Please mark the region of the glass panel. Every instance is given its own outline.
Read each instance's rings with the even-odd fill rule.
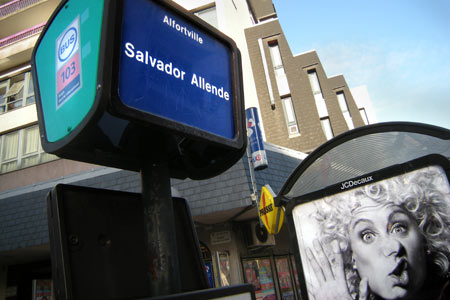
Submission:
[[[30,95],[34,95],[34,90],[33,79],[30,73],[29,78],[28,91],[27,95],[30,96]]]
[[[290,125],[289,128],[289,135],[298,135],[298,126],[296,125]]]
[[[367,125],[369,124],[368,118],[366,112],[364,108],[361,108],[360,111],[361,116],[366,126]]]
[[[39,156],[37,153],[36,155],[27,157],[26,158],[22,158],[21,162],[22,166],[21,168],[24,168],[39,164]]]
[[[325,101],[321,93],[320,94],[316,94],[314,95],[316,106],[318,111],[319,117],[320,118],[328,117],[328,113]]]
[[[257,300],[275,300],[276,296],[272,272],[271,267],[270,259],[266,258],[261,258],[257,259],[243,259],[243,265],[244,269],[245,279],[247,283],[251,283],[255,288],[255,294]]]
[[[7,88],[5,84],[4,86],[0,86],[0,105],[5,103],[6,99],[6,96],[5,96]]]
[[[321,95],[321,90],[319,81],[317,75],[316,71],[314,70],[309,72],[308,71],[308,75],[311,86],[314,95],[320,93]]]
[[[37,153],[39,148],[39,130],[37,126],[34,126],[34,127],[24,130],[23,152],[23,155],[31,154],[33,153]]]
[[[280,51],[279,48],[278,43],[274,42],[276,43],[273,43],[269,44],[270,53],[272,61],[273,67],[276,68],[280,66],[283,66],[283,64]]]
[[[299,300],[301,297],[301,292],[299,279],[294,256],[291,256],[291,263],[294,275],[295,283],[297,293]]]
[[[30,104],[35,103],[35,97],[33,96],[31,96],[27,98],[26,101],[26,105]]]
[[[35,103],[34,88],[33,81],[33,77],[32,79],[31,73],[28,73],[27,75],[28,81],[28,85],[26,98],[25,105],[29,105],[30,104]]]
[[[214,6],[215,7],[207,8],[207,9],[196,12],[194,14],[199,17],[203,20],[216,28],[218,28],[218,22],[217,18],[216,7]]]
[[[348,111],[343,113],[344,119],[345,119],[349,129],[354,129],[354,127],[350,113]]]
[[[289,268],[289,266],[288,257],[283,257],[279,258],[276,258],[275,260],[278,277],[280,289],[281,297],[282,300],[295,300],[295,298],[292,281],[291,274]]]
[[[22,91],[24,84],[24,80],[17,82],[12,85],[8,91],[5,96],[8,97],[10,97],[16,95],[20,92],[22,92]]]
[[[14,132],[16,133],[9,134],[4,136],[3,149],[2,153],[3,153],[2,161],[3,160],[4,161],[16,158],[17,160],[18,156],[19,132]]]
[[[58,159],[58,156],[51,154],[43,152],[41,152],[41,160],[40,158],[41,163],[42,163]]]
[[[333,134],[330,122],[331,121],[327,118],[321,120],[321,125],[324,133],[328,141],[329,140],[332,138],[333,138]]]
[[[289,97],[290,98],[286,98],[282,99],[285,110],[287,120],[288,124],[296,123],[296,120],[291,98]]]
[[[6,111],[6,96],[5,96],[7,88],[7,83],[0,83],[0,113],[2,113]]]
[[[341,110],[343,113],[348,112],[348,107],[346,101],[346,99],[344,93],[340,92],[341,93],[337,93],[338,102]]]
[[[1,168],[1,172],[4,173],[13,171],[17,169],[17,160],[6,163],[3,163]]]
[[[290,94],[290,91],[286,74],[284,74],[284,69],[281,70],[283,70],[283,74],[281,75],[277,75],[276,77],[276,81],[280,96],[282,96]]]
[[[231,278],[230,265],[229,256],[227,252],[218,252],[219,271],[220,275],[219,274],[220,285],[223,286],[229,286],[231,283]]]
[[[53,290],[53,284],[51,279],[37,279],[32,281],[33,289],[33,291],[32,300],[52,300],[54,299]]]
[[[283,66],[279,66],[281,67],[278,67],[274,69],[275,75],[278,79],[278,77],[284,77],[282,76],[286,77],[286,74]]]

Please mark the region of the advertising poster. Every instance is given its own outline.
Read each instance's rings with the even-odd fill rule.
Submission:
[[[339,187],[342,192],[297,205],[292,210],[306,286],[309,299],[321,300],[328,299],[330,295],[343,299],[442,299],[440,295],[449,291],[444,288],[449,285],[450,233],[450,193],[449,184],[444,168],[438,165],[426,166],[421,165],[416,168],[410,167],[405,171],[394,173],[388,170],[341,183]]]
[[[35,279],[37,280],[33,280],[33,300],[53,300],[52,284],[52,280],[50,279]]]
[[[283,257],[275,259],[277,272],[282,300],[293,300],[295,299],[294,292],[292,284],[292,280],[291,275],[289,269],[288,261],[288,257]]]
[[[258,300],[275,300],[276,296],[272,273],[270,263],[270,259],[248,259],[243,261],[244,266],[244,270],[246,278],[246,282],[254,285],[256,298]]]
[[[211,261],[207,261],[209,262],[205,262],[205,268],[208,280],[209,285],[212,289],[213,288],[215,287],[214,280],[213,270],[213,266]]]
[[[219,252],[218,254],[219,268],[219,276],[220,276],[219,280],[222,287],[226,286],[230,286],[231,281],[230,264],[228,252]]]

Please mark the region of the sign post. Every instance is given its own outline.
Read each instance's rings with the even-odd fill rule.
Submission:
[[[67,0],[61,2],[44,29],[33,51],[32,67],[42,144],[45,151],[65,158],[141,172],[143,218],[148,264],[147,273],[152,297],[179,293],[207,287],[207,276],[190,276],[190,271],[201,265],[201,275],[204,270],[201,259],[187,262],[185,253],[199,254],[198,241],[195,232],[188,240],[184,234],[174,235],[179,228],[191,228],[192,218],[184,216],[183,221],[177,220],[170,188],[170,178],[206,179],[221,174],[241,158],[247,146],[240,54],[235,42],[210,25],[168,0]],[[181,280],[182,273],[191,278]],[[224,296],[231,294],[225,290],[221,292]]]
[[[140,171],[142,162],[154,147],[160,147],[169,157],[170,176],[176,178],[204,179],[221,174],[243,156],[246,146],[246,134],[240,55],[235,42],[210,25],[170,1],[140,0],[102,0],[98,1],[78,0],[65,0],[57,9],[50,19],[37,43],[32,56],[33,77],[36,87],[36,98],[42,144],[45,151],[66,158],[130,170]]]
[[[141,172],[142,200],[144,212],[144,222],[146,230],[147,249],[147,254],[149,261],[148,275],[150,287],[151,296],[167,295],[181,292],[181,288],[178,255],[178,251],[183,251],[183,249],[177,249],[176,235],[171,233],[175,233],[175,221],[167,159],[163,153],[155,153],[157,159],[152,161],[145,161],[142,167]]]

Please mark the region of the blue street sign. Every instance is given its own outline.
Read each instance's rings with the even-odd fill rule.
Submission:
[[[240,53],[234,41],[215,28],[187,11],[170,0],[63,0],[52,15],[37,42],[32,55],[32,67],[42,145],[45,151],[69,159],[135,171],[141,170],[144,161],[164,155],[169,161],[170,176],[176,178],[204,179],[220,174],[241,158],[246,148],[244,104]]]
[[[155,2],[146,0],[125,0],[123,7],[121,49],[119,66],[118,91],[120,101],[126,106],[153,117],[158,117],[184,125],[230,140],[236,139],[236,134],[233,108],[232,71],[232,61],[229,47],[196,24],[178,14]]]

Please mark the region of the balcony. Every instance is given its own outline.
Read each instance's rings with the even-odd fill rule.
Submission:
[[[15,43],[33,36],[36,35],[40,34],[40,33],[43,29],[46,23],[45,22],[24,30],[15,34],[2,39],[0,39],[0,50],[2,49],[1,48],[9,46]]]
[[[31,54],[35,44],[37,40],[45,25],[45,23],[41,23],[7,37],[0,39],[0,73],[4,70],[10,69],[15,67],[29,62],[31,58]]]
[[[0,19],[1,19],[8,16],[23,10],[36,4],[37,3],[44,1],[42,0],[12,0],[14,1],[7,2],[7,3],[0,6]]]
[[[31,54],[40,33],[51,15],[58,5],[61,0],[15,0],[7,2],[0,0],[4,4],[0,5],[0,74],[12,70],[18,66],[28,64],[31,58]]]

